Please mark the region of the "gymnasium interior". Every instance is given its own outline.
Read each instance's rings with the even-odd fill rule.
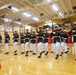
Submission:
[[[74,24],[76,21],[76,0],[0,0],[0,33],[2,37],[2,43],[0,43],[0,75],[76,75],[76,62],[75,58],[74,47],[71,35],[68,34],[71,30],[73,27],[74,29]],[[53,30],[55,25],[59,25],[59,27],[63,28],[69,37],[67,39],[67,44],[69,48],[69,52],[66,54],[67,53],[63,53],[63,55],[56,60],[55,57],[55,53],[52,53],[52,38],[49,37],[48,42],[48,54],[46,57],[44,53],[43,53],[41,58],[37,58],[38,54],[38,44],[37,40],[39,39],[36,39],[36,55],[32,55],[32,52],[30,50],[30,44],[29,47],[28,54],[30,54],[26,57],[25,58],[25,54],[21,54],[21,52],[20,39],[19,39],[17,47],[18,49],[18,53],[15,57],[14,53],[13,38],[13,34],[16,30],[20,36],[21,31],[22,32],[25,33],[27,29],[28,29],[30,33],[33,31],[37,32],[39,29],[39,27],[42,27],[43,30],[48,30],[48,33],[51,33]],[[10,37],[10,41],[8,46],[9,52],[9,54],[5,54],[5,36],[5,32],[9,32],[8,33]],[[26,54],[26,49],[25,52]]]

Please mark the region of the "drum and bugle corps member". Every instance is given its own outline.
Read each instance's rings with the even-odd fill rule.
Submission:
[[[13,35],[14,45],[13,43],[14,47],[14,55],[17,55],[17,46],[19,38],[19,35],[16,30],[15,33]]]
[[[36,35],[35,31],[32,31],[32,33],[30,39],[30,46],[32,52],[33,50],[33,55],[37,54],[36,53]]]
[[[8,33],[9,32],[5,32],[5,52],[6,50],[5,54],[9,54],[9,52],[8,45],[10,41],[10,37]]]
[[[1,52],[1,47],[2,39],[1,32],[0,34],[0,50]]]
[[[73,36],[74,48],[75,59],[76,61],[76,22],[74,22],[74,28],[70,30],[72,31],[68,32],[72,35],[70,36]]]
[[[21,54],[24,54],[24,33],[22,33],[24,32],[20,33],[20,38],[21,50]]]

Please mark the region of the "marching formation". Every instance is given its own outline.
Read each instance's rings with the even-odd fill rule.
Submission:
[[[28,52],[29,46],[30,44],[30,50],[31,50],[33,55],[36,55],[36,44],[38,47],[38,58],[42,58],[41,57],[44,51],[46,56],[47,55],[49,51],[48,50],[48,38],[51,37],[52,39],[52,50],[55,54],[55,59],[58,59],[58,57],[63,55],[63,53],[68,53],[69,51],[69,49],[67,45],[67,40],[68,36],[64,30],[63,29],[59,29],[61,28],[57,25],[55,25],[54,28],[54,30],[49,34],[47,30],[43,31],[41,27],[40,27],[38,32],[37,33],[34,31],[33,30],[31,34],[27,29],[25,33],[21,32],[23,33],[19,33],[21,34],[19,35],[16,30],[14,34],[13,33],[13,38],[14,44],[13,42],[14,50],[14,55],[15,55],[19,54],[16,52],[18,52],[17,45],[19,41],[19,37],[20,39],[21,53],[21,54],[25,54],[25,56],[28,56]],[[68,33],[73,36],[74,40],[74,44],[75,56],[75,61],[76,59],[76,23],[74,23],[74,29],[73,29]],[[8,33],[9,32],[5,32],[4,36],[5,34],[5,54],[9,54],[9,50],[8,46],[10,41],[10,37]],[[2,37],[0,33],[0,44],[2,41]],[[38,39],[38,44],[36,40],[36,39]],[[26,53],[23,52],[27,51],[26,52]]]

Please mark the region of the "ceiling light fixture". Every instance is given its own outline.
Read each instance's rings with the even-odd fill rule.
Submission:
[[[4,19],[3,18],[4,22],[9,22],[13,20],[5,18]]]
[[[21,22],[16,21],[13,23],[20,24],[21,24]]]
[[[35,17],[31,18],[36,21],[39,21],[39,18]]]
[[[58,11],[59,10],[56,4],[53,4],[52,6],[53,10]]]
[[[20,10],[15,7],[10,8],[12,9],[12,11],[18,12]]]
[[[31,17],[31,14],[27,12],[24,12],[23,15],[27,17]]]
[[[63,14],[59,12],[58,14],[62,17],[64,17],[64,14]]]
[[[20,10],[17,8],[12,6],[8,6],[9,9],[15,12],[18,12]]]
[[[48,3],[52,2],[52,0],[43,0],[44,3]]]
[[[50,1],[51,0],[47,0],[48,4]]]

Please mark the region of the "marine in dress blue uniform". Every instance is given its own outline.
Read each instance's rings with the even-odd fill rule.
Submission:
[[[15,33],[13,35],[14,45],[13,43],[14,47],[14,55],[17,55],[17,46],[19,38],[19,35],[16,30]]]
[[[62,51],[59,51],[61,46],[60,42],[61,44],[61,32],[58,25],[55,25],[55,28],[53,32],[51,33],[53,38],[54,38],[55,48],[54,52],[55,50],[55,56],[56,54],[55,59],[58,59],[59,55],[60,54],[62,53],[58,53]]]
[[[45,55],[49,54],[48,53],[48,42],[49,34],[47,30],[46,29],[43,35],[43,39],[44,47]]]
[[[6,50],[5,54],[9,54],[9,52],[8,45],[10,41],[10,37],[8,33],[9,32],[5,32],[5,52]]]
[[[1,52],[1,47],[2,39],[1,32],[0,34],[0,50]]]
[[[23,32],[21,33],[20,34],[20,38],[21,50],[21,54],[24,54],[24,37],[25,39],[24,34]]]
[[[40,30],[39,30],[37,35],[38,39],[38,58],[42,58],[41,57],[43,50],[43,32],[40,27]]]
[[[61,50],[63,55],[63,52],[66,53],[70,52],[69,51],[69,49],[67,45],[67,40],[68,36],[64,30],[62,28],[61,31]]]
[[[70,32],[71,36],[73,36],[74,48],[75,59],[76,61],[76,22],[74,22],[74,26],[73,30],[72,28]]]
[[[30,42],[30,33],[27,28],[25,35],[24,33],[25,41],[25,45],[26,55],[24,56],[28,56],[28,51],[29,47],[28,49]]]
[[[33,55],[37,54],[36,53],[36,35],[35,31],[33,31],[30,37],[30,47],[32,52],[33,50]]]

